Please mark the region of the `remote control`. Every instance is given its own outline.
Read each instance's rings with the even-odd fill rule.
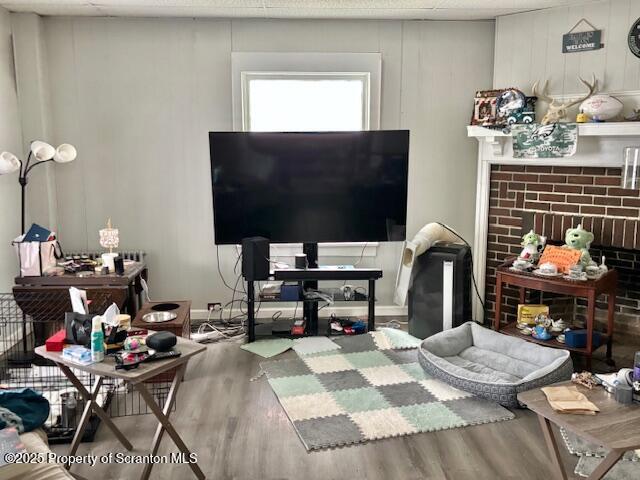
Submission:
[[[146,361],[154,361],[170,359],[179,357],[181,354],[181,352],[173,350],[168,350],[170,351],[163,352],[159,352],[157,351],[153,354],[149,356],[144,360]]]

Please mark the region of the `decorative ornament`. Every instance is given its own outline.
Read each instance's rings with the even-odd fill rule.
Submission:
[[[501,92],[498,96],[496,102],[496,106],[498,121],[499,123],[515,123],[515,114],[526,107],[526,97],[523,92],[515,88],[511,88]],[[510,122],[509,119],[514,119]]]
[[[589,116],[586,114],[585,114],[583,110],[581,110],[576,117],[576,123],[587,123],[589,120]]]
[[[628,45],[630,50],[636,57],[640,58],[640,18],[636,20],[636,21],[631,28],[628,35]]]
[[[634,109],[630,115],[625,116],[625,120],[628,121],[640,121],[640,109]]]
[[[561,103],[554,99],[548,96],[547,90],[548,86],[548,81],[546,81],[541,92],[538,92],[538,81],[533,86],[533,95],[544,101],[548,102],[548,111],[542,119],[541,123],[545,125],[562,121],[567,119],[568,109],[573,106],[582,103],[590,97],[594,95],[597,90],[597,81],[594,73],[592,82],[590,83],[579,77],[579,79],[589,90],[586,95],[578,99]]]
[[[620,100],[612,96],[605,94],[598,94],[586,99],[580,106],[580,110],[593,119],[597,121],[602,121],[614,119],[616,117],[622,112],[624,106]]]
[[[581,253],[580,260],[580,264],[585,267],[591,265],[597,265],[592,260],[589,251],[591,243],[594,239],[594,234],[584,229],[580,223],[576,228],[570,228],[566,230],[565,237],[565,243],[564,248],[569,248],[575,250],[579,250]]]
[[[522,241],[520,244],[523,248],[518,257],[514,262],[513,266],[521,269],[525,262],[531,265],[537,262],[540,257],[540,253],[544,248],[545,243],[547,242],[547,238],[539,235],[532,230],[522,237]]]
[[[119,243],[119,230],[116,228],[112,228],[111,218],[109,218],[107,224],[106,228],[99,230],[100,241],[100,245],[104,248],[108,248],[110,254],[113,253],[113,249],[118,247]]]

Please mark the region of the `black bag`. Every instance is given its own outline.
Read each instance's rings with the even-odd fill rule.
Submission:
[[[146,342],[147,347],[160,352],[165,352],[171,350],[175,346],[177,342],[176,335],[171,332],[165,331],[161,331],[150,335],[147,337]]]
[[[67,312],[65,315],[65,327],[66,337],[65,342],[70,344],[81,345],[87,348],[90,348],[92,325],[92,320],[95,315],[91,314],[81,314],[74,312]]]

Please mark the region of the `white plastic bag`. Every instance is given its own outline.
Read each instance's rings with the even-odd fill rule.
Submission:
[[[26,242],[22,241],[25,235],[21,235],[12,242],[16,250],[20,266],[20,275],[24,277],[35,276],[41,276],[51,269],[55,267],[57,263],[57,259],[62,257],[62,252],[57,240],[41,242],[34,241],[30,242]]]

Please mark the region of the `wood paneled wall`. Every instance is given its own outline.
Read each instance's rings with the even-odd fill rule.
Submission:
[[[498,17],[496,25],[494,88],[516,86],[529,93],[534,81],[548,79],[550,94],[569,96],[582,93],[584,89],[577,77],[590,78],[593,72],[599,80],[601,91],[616,93],[626,93],[628,108],[637,104],[637,98],[640,94],[640,60],[631,53],[627,45],[627,35],[632,25],[640,16],[640,0],[605,0],[588,4]],[[562,35],[568,32],[581,18],[585,18],[597,28],[603,30],[603,48],[596,51],[562,54]],[[577,30],[589,30],[583,23]]]
[[[22,137],[15,80],[11,35],[10,13],[0,6],[0,151],[10,151],[22,159]],[[0,176],[0,293],[10,292],[14,277],[19,271],[17,259],[10,242],[13,238],[20,234],[20,190],[17,173]]]
[[[213,238],[208,130],[232,130],[231,91],[231,51],[308,52],[381,52],[382,58],[381,128],[411,128],[411,144],[408,227],[410,237],[428,221],[445,221],[472,239],[477,142],[465,136],[475,90],[491,87],[494,22],[437,22],[172,19],[51,17],[43,19],[54,142],[65,140],[78,146],[78,159],[55,176],[59,232],[69,250],[97,249],[97,232],[110,216],[120,229],[122,249],[145,249],[150,265],[152,299],[193,299],[195,308],[203,308],[206,302],[230,300],[231,295],[218,276]],[[385,275],[377,292],[380,304],[391,304],[401,244],[380,244],[377,257],[365,257],[361,266],[382,266]],[[220,264],[227,283],[234,279],[235,247],[220,247]],[[324,258],[326,264],[344,263],[351,260]]]

